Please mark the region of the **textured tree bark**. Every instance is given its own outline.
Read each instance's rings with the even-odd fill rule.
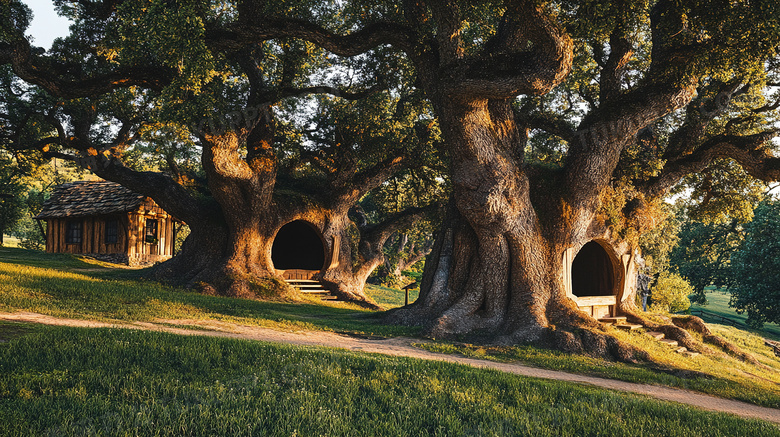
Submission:
[[[349,219],[345,213],[332,216],[328,220],[323,234],[325,238],[338,246],[336,259],[331,264],[322,274],[321,281],[338,298],[355,302],[365,307],[373,309],[382,309],[379,305],[365,294],[364,290],[368,277],[373,271],[384,259],[381,249],[378,253],[361,250],[368,244],[359,238],[359,230]]]
[[[441,99],[435,101],[438,116],[451,151],[454,206],[428,261],[419,299],[412,306],[389,313],[388,318],[394,322],[423,325],[427,335],[434,337],[450,337],[462,335],[483,335],[502,343],[535,342],[567,350],[611,357],[627,361],[645,358],[646,354],[607,335],[597,321],[581,312],[566,293],[563,258],[566,248],[580,247],[592,239],[609,237],[598,224],[596,213],[602,188],[595,188],[591,198],[572,204],[563,172],[529,168],[523,162],[522,143],[508,100],[477,100],[457,101]]]

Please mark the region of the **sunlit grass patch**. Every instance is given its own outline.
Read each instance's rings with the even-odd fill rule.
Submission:
[[[655,340],[641,331],[626,332],[614,329],[609,332],[621,340],[648,352],[654,363],[627,364],[581,355],[574,355],[533,346],[492,346],[455,343],[420,343],[416,346],[436,352],[458,354],[470,357],[507,362],[520,362],[537,367],[620,380],[629,382],[662,385],[687,389],[773,408],[780,408],[780,361],[768,355],[771,351],[753,334],[729,327],[712,326],[715,332],[757,356],[767,367],[756,366],[725,355],[713,356],[702,355],[692,358],[676,353],[675,349]]]
[[[192,291],[138,278],[139,272],[103,267],[70,255],[50,254],[19,249],[0,248],[0,311],[26,311],[67,318],[86,318],[105,322],[136,321],[150,322],[160,319],[210,319],[285,330],[317,330],[340,331],[387,336],[412,334],[417,330],[403,327],[381,325],[373,314],[355,305],[312,302],[296,303],[271,302],[203,295]]]
[[[635,435],[694,436],[736,435],[745,436],[780,436],[776,425],[703,411],[673,403],[567,383],[540,380],[445,363],[369,355],[325,349],[274,345],[238,340],[168,335],[163,333],[105,329],[48,328],[0,345],[0,435],[241,435],[424,436],[431,435],[594,436]]]
[[[367,284],[365,288],[365,293],[376,301],[381,306],[386,309],[390,309],[403,306],[405,302],[405,293],[403,290],[370,284]],[[409,290],[409,303],[413,303],[417,298],[419,294],[419,289]]]

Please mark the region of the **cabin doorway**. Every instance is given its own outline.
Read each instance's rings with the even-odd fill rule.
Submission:
[[[286,279],[307,279],[325,268],[326,254],[324,242],[320,234],[312,224],[302,220],[296,220],[281,227],[274,240],[272,247],[272,261],[276,270],[281,271]]]

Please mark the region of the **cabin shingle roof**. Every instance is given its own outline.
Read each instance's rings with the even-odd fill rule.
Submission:
[[[80,181],[63,184],[55,188],[50,198],[44,203],[41,212],[35,217],[39,219],[70,217],[79,217],[127,212],[138,209],[146,197],[113,182],[103,181]]]

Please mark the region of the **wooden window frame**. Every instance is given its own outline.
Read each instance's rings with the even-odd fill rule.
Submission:
[[[105,234],[104,236],[105,240],[105,244],[117,244],[119,241],[119,220],[115,218],[110,218],[105,220]]]
[[[145,222],[144,229],[144,242],[151,244],[155,244],[159,241],[158,238],[158,232],[159,228],[157,219],[147,218]]]
[[[83,239],[83,220],[66,220],[65,243],[68,244],[78,245],[82,243]]]

